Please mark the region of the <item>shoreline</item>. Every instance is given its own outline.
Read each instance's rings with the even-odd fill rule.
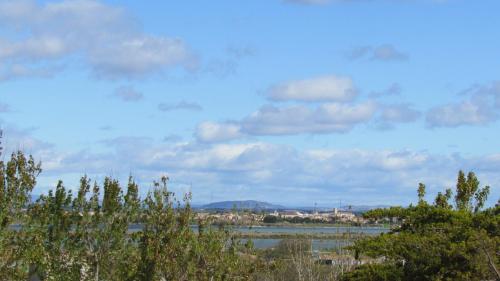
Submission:
[[[307,239],[330,240],[355,240],[371,236],[377,235],[378,234],[355,233],[341,233],[337,234],[319,233],[309,233],[305,234],[297,233],[245,233],[233,232],[234,237],[241,239]]]
[[[258,228],[259,227],[279,227],[302,228],[352,228],[357,229],[362,228],[385,229],[390,230],[392,225],[388,224],[356,225],[346,224],[338,224],[316,223],[296,223],[298,224],[290,223],[266,223],[244,224],[233,224],[229,223],[225,224],[221,224],[216,222],[211,225],[217,226],[221,225],[227,227],[246,227],[250,228],[254,227]]]

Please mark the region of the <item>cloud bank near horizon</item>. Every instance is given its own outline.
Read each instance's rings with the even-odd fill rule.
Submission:
[[[475,170],[484,182],[492,186],[492,197],[499,197],[499,153],[496,144],[500,130],[500,83],[492,63],[498,56],[494,26],[500,24],[494,14],[500,4],[488,0],[480,7],[461,1],[446,1],[436,9],[428,9],[435,0],[411,1],[403,4],[399,1],[329,0],[294,0],[233,2],[160,1],[146,5],[135,2],[122,3],[93,0],[0,0],[0,127],[5,130],[5,141],[8,151],[19,149],[31,153],[45,164],[40,184],[41,192],[52,186],[56,178],[67,180],[72,186],[80,174],[87,173],[99,178],[106,175],[125,177],[132,173],[146,184],[165,172],[171,175],[173,186],[183,192],[193,184],[196,200],[280,198],[281,202],[336,202],[339,198],[353,203],[408,202],[414,199],[418,181],[428,183],[431,195],[453,185],[458,169]],[[460,11],[468,11],[472,7],[478,11],[465,25]],[[462,34],[449,33],[448,23],[461,28]],[[420,21],[423,16],[429,19],[430,29]]]

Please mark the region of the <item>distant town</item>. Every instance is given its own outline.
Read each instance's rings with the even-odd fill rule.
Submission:
[[[354,213],[346,211],[341,211],[335,208],[330,212],[309,212],[293,210],[280,211],[276,210],[272,212],[257,211],[247,210],[241,211],[221,210],[213,212],[204,212],[200,211],[196,213],[196,218],[203,220],[210,219],[216,222],[223,222],[231,224],[244,224],[267,223],[280,223],[284,222],[291,223],[362,223],[366,221],[360,216],[356,216]]]
[[[335,208],[327,209],[323,208],[319,209],[313,208],[294,209],[262,202],[254,201],[226,201],[222,202],[213,203],[196,208],[196,214],[195,218],[198,220],[210,220],[216,223],[239,225],[279,224],[364,224],[373,222],[363,218],[361,211],[353,211],[348,207],[345,209]]]

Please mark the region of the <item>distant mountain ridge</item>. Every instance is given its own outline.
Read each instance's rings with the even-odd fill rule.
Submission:
[[[201,209],[216,209],[227,210],[234,209],[243,210],[241,209],[248,210],[261,210],[282,209],[286,209],[284,206],[273,204],[266,202],[251,200],[246,200],[242,201],[226,201],[216,202],[200,206]]]

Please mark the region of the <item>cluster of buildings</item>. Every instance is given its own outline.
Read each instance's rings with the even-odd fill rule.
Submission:
[[[244,224],[259,223],[265,222],[265,218],[275,217],[277,221],[303,221],[305,220],[313,222],[323,222],[327,223],[332,222],[361,222],[362,218],[357,216],[351,212],[339,210],[335,207],[332,211],[326,212],[318,212],[316,211],[312,212],[293,210],[284,210],[280,211],[276,210],[273,212],[268,213],[262,212],[236,212],[232,211],[222,212],[198,212],[195,218],[205,220],[210,219],[216,222],[220,222]]]
[[[227,212],[217,212],[213,213],[209,212],[197,212],[195,218],[202,220],[211,220],[215,222],[221,222],[235,224],[250,224],[262,222],[265,215],[256,213],[246,212],[241,213],[229,211]]]
[[[268,215],[274,216],[285,219],[292,219],[296,218],[305,219],[309,219],[313,221],[332,222],[332,221],[349,222],[356,221],[357,217],[352,212],[337,210],[339,209],[335,208],[330,212],[316,212],[318,211],[312,212],[288,211],[280,212],[276,211]]]

